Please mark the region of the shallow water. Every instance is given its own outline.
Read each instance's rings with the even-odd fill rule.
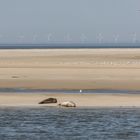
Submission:
[[[7,108],[0,108],[0,140],[41,140],[39,139],[48,140],[91,140],[106,140],[104,139],[111,140],[140,140],[140,109],[133,108],[129,109],[121,108],[107,108],[109,109],[103,108],[78,108],[74,109],[58,108],[49,107],[33,108],[21,108],[13,107]]]
[[[101,89],[87,90],[81,90],[81,91],[80,93],[80,90],[56,90],[58,89],[54,90],[56,89],[51,90],[47,89],[36,89],[20,88],[0,88],[0,93],[7,93],[5,94],[12,93],[25,93],[23,94],[28,93],[28,94],[31,93],[35,93],[33,94],[37,93],[37,94],[41,93],[45,94],[44,93],[48,94],[46,93],[59,93],[72,94],[76,94],[81,93],[79,94],[83,93],[84,94],[90,93],[91,94],[140,94],[140,90],[109,90],[103,89],[99,90]]]

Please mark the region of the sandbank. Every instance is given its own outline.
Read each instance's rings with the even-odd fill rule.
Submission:
[[[140,107],[140,95],[138,94],[98,94],[48,94],[44,94],[40,93],[36,94],[32,93],[21,93],[1,93],[0,96],[0,107],[6,107],[4,106],[15,107],[43,107],[58,107],[58,103],[59,103],[66,101],[72,101],[76,103],[77,107]],[[41,101],[50,97],[52,98],[56,98],[58,101],[59,102],[55,104],[45,104],[43,105],[37,104]]]
[[[128,90],[140,90],[140,49],[59,49],[36,49],[26,50],[28,49],[22,50],[12,50],[0,50],[0,88],[18,88],[41,89],[64,89],[68,90],[75,89],[107,89],[107,90],[111,89],[119,90],[123,89]]]

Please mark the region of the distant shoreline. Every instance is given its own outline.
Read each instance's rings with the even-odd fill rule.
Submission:
[[[48,44],[0,44],[0,49],[102,49],[113,48],[111,49],[120,48],[132,48],[130,49],[135,48],[140,48],[140,43],[135,43],[137,44],[131,43],[117,43],[119,44],[111,43],[100,43],[102,44],[96,43],[69,43],[71,44],[63,43],[52,43]]]

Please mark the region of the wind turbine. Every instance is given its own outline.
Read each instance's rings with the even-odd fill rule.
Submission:
[[[69,42],[71,41],[70,35],[68,33],[65,38],[66,41]]]
[[[47,41],[50,42],[52,37],[52,33],[49,33],[47,37]]]
[[[102,43],[103,37],[102,33],[99,33],[97,37],[98,43]]]
[[[38,36],[35,34],[33,36],[33,41],[36,41]]]
[[[24,35],[20,35],[19,37],[19,41],[22,42],[23,42],[23,41],[25,37]]]
[[[83,33],[81,35],[81,41],[84,42],[87,40],[87,36]]]
[[[134,33],[132,38],[132,42],[135,43],[136,43],[137,39],[137,35],[138,34]]]
[[[118,34],[114,36],[114,42],[117,43],[118,43],[119,35]]]

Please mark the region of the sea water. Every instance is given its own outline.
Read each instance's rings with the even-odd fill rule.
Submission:
[[[12,93],[27,94],[33,93],[36,94],[49,94],[47,93],[51,94],[49,93],[54,94],[52,93],[59,94],[140,94],[140,90],[107,90],[103,89],[99,90],[101,89],[87,90],[63,90],[51,89],[53,90],[45,89],[36,89],[20,88],[0,88],[0,93],[10,94]]]
[[[70,108],[40,107],[36,108],[10,107],[4,107],[6,108],[0,107],[0,140],[140,140],[140,108]]]
[[[89,42],[85,43],[63,43],[51,42],[53,43],[41,44],[31,44],[33,43],[29,44],[0,44],[0,49],[88,49],[88,48],[92,49],[96,48],[94,49],[100,49],[100,48],[104,49],[109,48],[140,48],[140,43],[87,43]]]

